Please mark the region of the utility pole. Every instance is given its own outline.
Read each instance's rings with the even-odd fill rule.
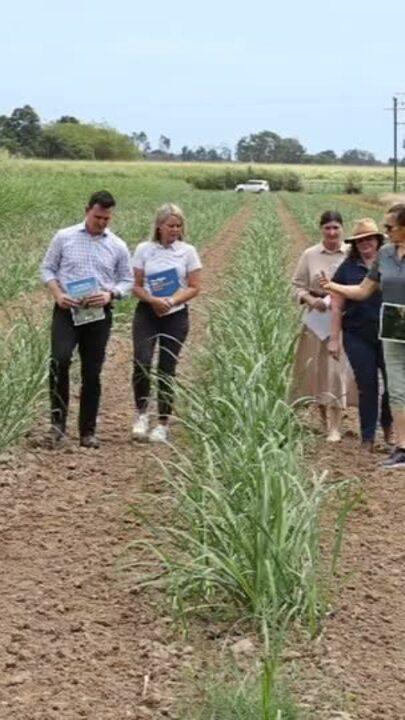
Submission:
[[[395,95],[393,98],[393,108],[394,136],[393,140],[394,144],[394,169],[393,192],[396,193],[397,191],[398,163],[397,143],[398,137],[398,99]]]
[[[405,95],[405,93],[397,93],[393,98],[393,104],[392,108],[385,108],[393,112],[393,148],[394,152],[393,159],[393,168],[394,172],[393,183],[393,192],[396,193],[398,188],[398,125],[405,125],[405,123],[398,122],[398,111],[405,109],[405,103],[399,103],[400,107],[398,107],[398,95]]]

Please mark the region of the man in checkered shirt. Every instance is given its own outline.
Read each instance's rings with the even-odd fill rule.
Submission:
[[[50,387],[51,409],[51,439],[54,446],[64,444],[69,401],[69,370],[74,349],[77,344],[81,363],[81,381],[79,424],[80,445],[89,448],[99,448],[99,442],[95,434],[101,390],[100,376],[112,323],[112,301],[123,297],[132,291],[133,281],[129,251],[124,241],[108,229],[116,202],[109,192],[101,191],[92,194],[87,205],[84,222],[58,231],[51,242],[41,265],[41,278],[48,287],[55,301],[52,321],[51,340]],[[89,308],[103,308],[102,318],[79,325],[74,324],[73,311],[81,305],[81,301],[69,295],[68,283],[89,279],[96,285],[96,290],[84,301]]]

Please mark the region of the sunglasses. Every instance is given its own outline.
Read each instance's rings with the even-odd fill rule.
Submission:
[[[339,225],[333,226],[328,225],[324,226],[324,229],[328,231],[329,230],[340,230],[341,228],[341,226]]]

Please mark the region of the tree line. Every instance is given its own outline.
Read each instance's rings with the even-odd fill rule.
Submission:
[[[344,151],[340,157],[332,150],[328,149],[315,154],[308,153],[303,145],[295,138],[284,138],[272,131],[266,130],[241,137],[236,146],[234,153],[227,145],[190,147],[184,145],[178,154],[172,151],[170,138],[162,134],[159,139],[157,148],[153,148],[147,134],[143,131],[124,134],[104,124],[83,123],[73,116],[64,115],[54,122],[42,124],[36,111],[28,104],[13,110],[10,116],[0,115],[0,148],[5,148],[10,154],[26,157],[36,157],[62,159],[101,160],[131,160],[142,159],[164,161],[205,162],[229,162],[233,160],[252,163],[373,165],[381,164],[371,152],[355,148]]]
[[[82,160],[137,160],[143,155],[134,142],[132,137],[119,132],[108,126],[81,122],[73,116],[65,115],[54,122],[42,124],[38,115],[29,104],[19,108],[14,109],[10,116],[0,115],[0,147],[6,149],[10,154],[25,157],[31,157]]]
[[[331,149],[325,150],[315,154],[308,153],[303,145],[296,138],[284,138],[272,131],[265,130],[242,137],[238,142],[233,156],[232,151],[228,146],[223,144],[218,147],[210,147],[200,146],[194,149],[185,145],[181,149],[180,153],[176,154],[170,151],[171,143],[170,138],[160,135],[158,147],[153,150],[147,135],[144,131],[131,134],[145,159],[156,160],[172,160],[208,162],[229,162],[233,160],[250,163],[311,164],[376,165],[381,164],[371,152],[355,148],[345,151],[340,157]]]

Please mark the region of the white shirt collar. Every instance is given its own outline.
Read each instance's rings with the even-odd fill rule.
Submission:
[[[81,232],[85,232],[91,237],[95,239],[103,237],[107,237],[109,233],[109,229],[107,227],[101,234],[97,235],[91,235],[87,232],[86,225],[85,221],[82,221],[79,225],[79,231]]]

